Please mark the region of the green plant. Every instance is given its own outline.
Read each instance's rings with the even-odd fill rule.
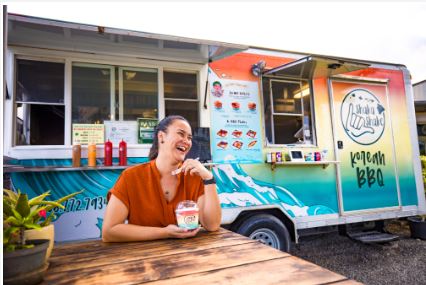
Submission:
[[[63,197],[55,201],[47,201],[44,199],[50,195],[50,190],[40,195],[29,200],[27,194],[23,194],[18,189],[17,193],[3,188],[3,248],[7,251],[12,251],[16,249],[29,248],[34,246],[26,243],[24,231],[28,229],[39,229],[48,225],[56,217],[53,211],[53,208],[58,207],[64,209],[62,203],[84,191],[82,190]]]

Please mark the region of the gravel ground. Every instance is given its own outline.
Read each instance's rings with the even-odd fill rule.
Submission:
[[[370,245],[354,241],[335,232],[313,236],[304,237],[300,239],[299,245],[293,245],[291,254],[314,263],[330,270],[341,274],[347,277],[366,284],[426,284],[426,240],[413,239],[409,237],[409,229],[406,221],[395,220],[386,226],[386,230],[399,235],[400,239],[391,243]]]

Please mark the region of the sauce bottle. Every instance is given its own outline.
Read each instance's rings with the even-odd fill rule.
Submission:
[[[113,147],[112,143],[109,139],[105,142],[104,147],[104,165],[107,166],[112,166],[112,155]]]
[[[81,165],[81,146],[80,144],[76,144],[72,146],[72,167],[80,167]]]
[[[88,166],[91,167],[96,167],[96,144],[94,143],[90,143],[88,146]]]
[[[122,166],[126,166],[127,164],[127,146],[126,142],[122,139],[122,140],[119,144],[119,165]]]

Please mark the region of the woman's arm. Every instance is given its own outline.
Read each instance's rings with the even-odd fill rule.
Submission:
[[[216,188],[216,184],[210,184],[205,186],[204,195],[200,196],[198,200],[198,204],[200,211],[199,215],[200,217],[200,221],[204,228],[209,231],[215,231],[219,229],[221,221],[221,210],[220,203]]]
[[[220,203],[216,188],[216,184],[209,184],[205,185],[204,194],[199,197],[197,202],[199,209],[199,215],[200,221],[204,228],[209,231],[215,231],[219,229],[221,221],[221,210]],[[186,175],[188,174],[193,175],[198,175],[204,181],[210,180],[214,178],[213,173],[206,168],[197,160],[192,159],[188,159],[184,161],[181,167],[182,172]]]
[[[112,194],[107,206],[102,227],[102,240],[105,242],[122,242],[139,241],[172,238],[185,238],[195,236],[199,230],[194,231],[190,231],[180,228],[175,225],[169,225],[163,228],[159,227],[149,227],[130,224],[125,224],[128,214],[128,210],[123,202],[113,195]]]

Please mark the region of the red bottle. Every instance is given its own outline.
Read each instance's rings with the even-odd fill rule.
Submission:
[[[104,147],[104,165],[107,166],[112,166],[112,155],[113,147],[112,142],[109,141],[109,139],[105,142]]]
[[[127,164],[127,145],[125,141],[123,139],[119,144],[119,165],[122,166],[126,166]]]

